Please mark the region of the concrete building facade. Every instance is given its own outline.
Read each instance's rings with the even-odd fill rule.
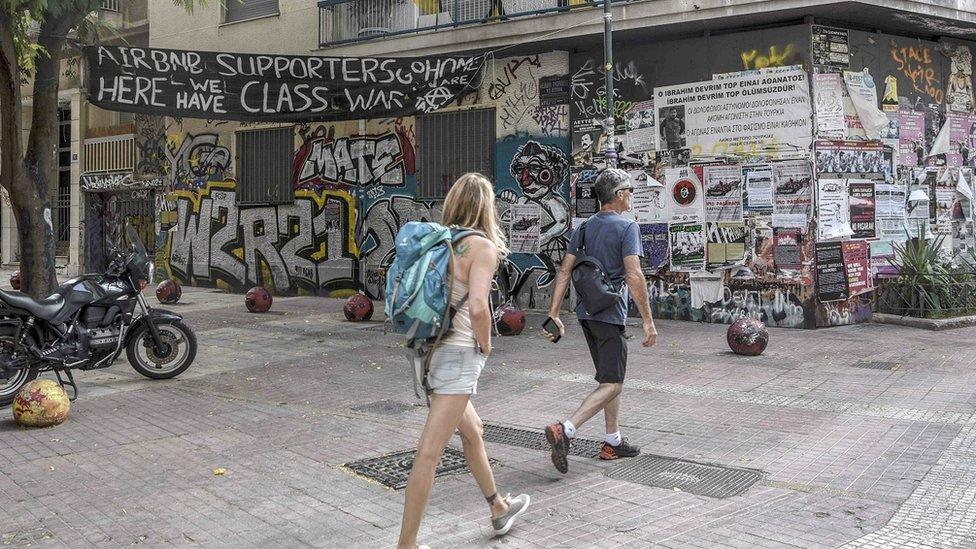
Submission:
[[[873,279],[883,275],[897,230],[886,228],[913,189],[931,178],[931,228],[948,234],[950,252],[973,247],[972,215],[946,221],[965,188],[938,192],[936,181],[972,181],[972,158],[959,128],[974,128],[972,38],[976,20],[973,2],[700,2],[634,1],[614,3],[616,149],[622,166],[651,189],[641,196],[646,209],[634,213],[645,237],[646,271],[656,316],[727,323],[747,315],[781,327],[813,327],[859,322],[871,314]],[[213,3],[190,16],[166,2],[149,5],[150,47],[298,55],[419,57],[444,54],[487,53],[482,82],[454,104],[430,115],[324,123],[265,124],[139,116],[135,179],[162,179],[156,198],[157,259],[163,271],[184,282],[243,291],[259,283],[278,293],[304,292],[338,297],[359,291],[380,299],[396,231],[407,220],[436,219],[446,186],[435,177],[453,171],[481,171],[493,179],[502,215],[517,250],[506,265],[503,286],[508,299],[524,307],[544,307],[573,226],[592,214],[591,182],[604,163],[606,102],[603,87],[602,4],[557,0],[341,1],[258,0],[233,9]],[[256,189],[239,178],[257,139],[275,139],[289,150],[289,173]],[[698,213],[680,219],[669,199],[685,180],[700,197]],[[706,113],[719,111],[745,124],[716,126]],[[738,87],[753,103],[730,101],[719,92]],[[945,153],[939,132],[956,127]],[[716,179],[727,173],[739,173],[735,184]],[[927,152],[909,163],[916,144]]]

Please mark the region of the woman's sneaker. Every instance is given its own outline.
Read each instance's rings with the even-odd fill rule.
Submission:
[[[606,442],[603,443],[599,456],[600,460],[615,460],[622,457],[637,457],[640,453],[640,448],[629,444],[626,439],[622,439],[620,445],[614,446]]]
[[[492,519],[492,526],[495,536],[501,536],[507,534],[511,528],[516,518],[528,508],[531,500],[530,496],[526,494],[522,494],[515,497],[506,494],[505,500],[508,504],[509,508],[505,514],[497,518]]]
[[[570,446],[570,438],[565,436],[563,425],[560,423],[555,423],[545,428],[545,435],[547,440],[551,447],[551,460],[556,469],[560,472],[564,474],[568,472],[568,457]]]

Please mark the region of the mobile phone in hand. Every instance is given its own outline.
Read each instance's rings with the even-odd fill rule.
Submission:
[[[555,343],[559,341],[561,337],[559,327],[555,321],[551,317],[546,320],[542,326],[543,330],[554,336],[553,343]]]

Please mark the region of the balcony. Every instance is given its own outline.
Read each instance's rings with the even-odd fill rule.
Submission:
[[[99,9],[105,11],[116,12],[120,12],[120,0],[101,0],[100,2]]]
[[[135,153],[135,134],[128,134],[86,139],[84,143],[84,172],[90,174],[116,172],[132,172],[134,167]]]
[[[319,46],[324,47],[339,44],[364,41],[375,38],[466,26],[480,25],[503,20],[602,6],[603,1],[573,0],[320,0],[319,5]],[[616,0],[621,4],[632,0]]]

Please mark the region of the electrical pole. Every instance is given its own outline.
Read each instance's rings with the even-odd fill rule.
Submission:
[[[611,6],[612,0],[604,0],[604,16],[605,80],[606,113],[605,128],[606,139],[604,153],[607,168],[617,167],[617,154],[615,140],[615,125],[614,76],[612,46],[612,17]]]

